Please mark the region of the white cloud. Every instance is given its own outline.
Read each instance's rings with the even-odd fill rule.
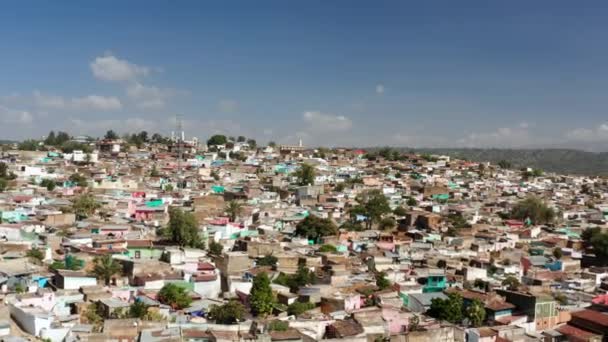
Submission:
[[[94,76],[98,79],[105,81],[131,81],[135,80],[140,76],[145,76],[149,74],[150,70],[148,67],[136,65],[128,61],[119,59],[110,54],[100,57],[96,57],[95,60],[90,63],[90,67]]]
[[[171,89],[164,89],[152,86],[146,86],[138,82],[135,82],[127,87],[127,96],[133,100],[138,108],[145,109],[158,109],[164,107],[168,98],[174,95],[175,91]]]
[[[390,145],[395,144],[404,147],[436,147],[447,146],[452,142],[444,136],[436,135],[426,135],[418,133],[412,133],[403,131],[387,136],[391,139],[386,141],[386,136],[380,136],[375,138],[375,142],[371,145]]]
[[[340,115],[335,115],[327,113],[323,113],[318,111],[308,111],[303,113],[303,120],[309,124],[310,128],[316,131],[346,131],[352,129],[352,121],[348,118],[344,116]]]
[[[375,92],[378,94],[383,94],[385,91],[385,86],[382,84],[377,84],[375,88]]]
[[[115,97],[107,97],[96,95],[90,95],[85,97],[72,99],[71,103],[74,108],[84,109],[109,110],[117,110],[122,108],[122,105],[119,99]]]
[[[35,104],[39,107],[45,108],[66,109],[66,102],[64,98],[60,96],[42,94],[42,93],[38,91],[34,91],[33,95]]]
[[[81,134],[101,134],[110,129],[114,130],[121,133],[131,133],[145,130],[150,132],[155,131],[161,128],[159,120],[147,119],[136,117],[130,117],[132,118],[120,119],[106,119],[90,121],[91,120],[84,120],[77,118],[73,118],[69,120],[71,130],[78,132]]]
[[[528,125],[521,125],[521,124],[516,127],[501,127],[493,131],[472,133],[461,139],[457,140],[457,144],[466,147],[492,147],[503,148],[518,147],[531,146],[535,144],[528,130]]]
[[[78,97],[67,99],[61,96],[45,94],[35,90],[33,94],[34,103],[39,107],[49,109],[59,109],[66,110],[64,109],[96,110],[105,111],[118,110],[122,108],[122,102],[117,98],[112,96],[108,97],[97,95],[90,95],[82,97]]]
[[[33,116],[29,111],[11,109],[0,105],[0,121],[4,124],[31,124],[33,120]]]
[[[577,128],[570,131],[566,133],[566,137],[570,140],[578,142],[601,142],[608,141],[608,123],[603,123],[594,128]]]
[[[221,112],[228,113],[233,113],[237,111],[238,109],[238,102],[234,100],[230,99],[221,99],[218,104],[218,108]]]

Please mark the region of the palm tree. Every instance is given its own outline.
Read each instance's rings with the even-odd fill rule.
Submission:
[[[97,277],[103,279],[105,283],[105,285],[109,285],[112,277],[122,271],[122,266],[117,262],[109,255],[102,255],[104,256],[95,257],[94,261],[94,265],[93,272]]]
[[[225,211],[229,216],[231,222],[235,222],[237,218],[241,213],[243,209],[243,207],[241,203],[235,200],[232,200],[228,202],[226,206]]]

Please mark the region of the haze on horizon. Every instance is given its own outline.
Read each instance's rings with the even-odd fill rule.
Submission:
[[[583,5],[570,1],[455,2],[451,1],[406,2],[390,1],[236,1],[216,3],[196,1],[154,1],[53,2],[29,1],[5,1],[0,16],[0,139],[37,138],[52,130],[99,136],[110,128],[122,133],[145,130],[167,134],[174,129],[175,114],[181,115],[187,135],[205,139],[213,133],[250,136],[260,142],[296,143],[301,137],[306,145],[351,146],[476,147],[522,148],[553,147],[608,151],[608,119],[606,115],[608,75],[608,49],[603,39],[608,32],[608,2],[590,0]]]

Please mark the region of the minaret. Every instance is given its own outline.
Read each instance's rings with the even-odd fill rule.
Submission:
[[[303,143],[301,137],[299,140],[299,146],[300,148],[303,147]]]

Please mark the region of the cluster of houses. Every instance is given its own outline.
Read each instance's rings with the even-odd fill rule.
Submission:
[[[146,143],[138,148],[119,140],[93,141],[94,153],[63,153],[42,147],[39,151],[4,150],[1,162],[7,166],[8,186],[0,195],[0,340],[21,341],[36,339],[55,341],[303,341],[343,339],[354,342],[381,341],[602,341],[608,337],[608,262],[593,251],[586,232],[606,229],[608,181],[595,177],[548,174],[435,156],[400,153],[375,153],[354,149],[315,149],[297,145],[256,147],[246,141],[203,147],[195,140],[179,145]],[[169,223],[173,207],[195,217],[200,246],[173,243],[162,232]],[[269,276],[275,303],[271,316],[255,316],[248,310],[252,280],[263,271]],[[511,214],[517,205],[530,198],[539,199],[554,215],[543,222]],[[210,309],[237,300],[247,309],[244,316],[229,325],[208,318]],[[299,234],[299,225],[313,217],[332,224],[336,231],[313,239]],[[188,306],[178,308],[163,301],[158,292],[169,283],[184,289],[190,298]],[[384,202],[378,217],[354,209],[361,207],[361,195],[373,192],[382,196]],[[434,308],[455,299],[462,305],[461,318],[448,319]],[[121,268],[105,279],[95,270],[101,257],[108,257]],[[304,268],[313,277],[297,288],[280,280],[297,274]],[[153,317],[125,317],[135,303],[143,303]],[[481,312],[475,320],[466,317],[479,305]],[[313,170],[311,177],[302,177],[303,164]],[[240,208],[229,213],[228,204],[236,202]],[[211,246],[219,244],[222,250],[211,252]],[[290,310],[299,302],[303,310]],[[94,203],[81,204],[85,196]]]

